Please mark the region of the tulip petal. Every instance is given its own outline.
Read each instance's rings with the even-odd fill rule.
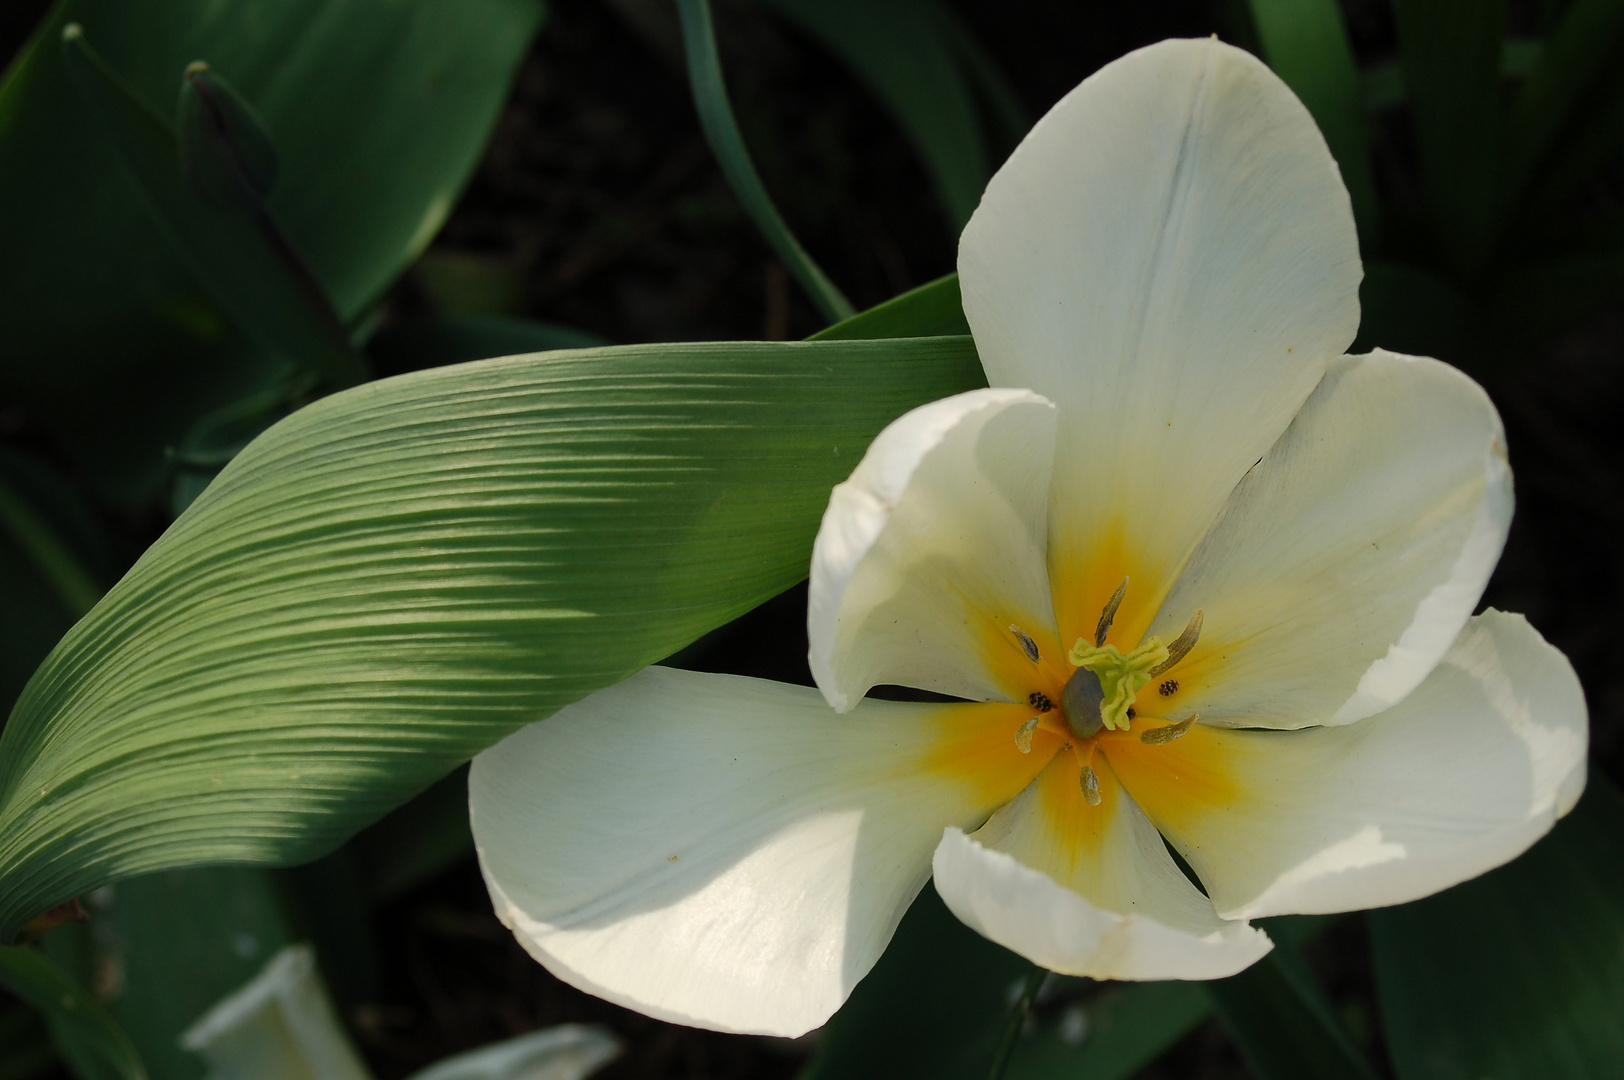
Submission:
[[[1134,799],[1200,876],[1220,913],[1231,918],[1346,911],[1402,903],[1441,890],[1511,860],[1544,834],[1577,801],[1585,780],[1587,720],[1583,694],[1569,662],[1518,615],[1490,611],[1471,620],[1453,648],[1422,685],[1392,709],[1354,724],[1297,731],[1238,731],[1197,725],[1179,740],[1153,747],[1128,738],[1104,744],[1104,752]]]
[[[1041,120],[991,181],[959,244],[963,304],[991,384],[1032,388],[1055,402],[1061,414],[1050,528],[1049,560],[1061,628],[1067,640],[1091,634],[1101,608],[1125,575],[1133,582],[1116,622],[1121,641],[1136,641],[1184,562],[1244,473],[1268,450],[1357,328],[1360,263],[1350,204],[1337,167],[1308,112],[1281,81],[1252,55],[1215,41],[1166,41],[1129,54],[1086,79]]]
[[[794,1036],[826,1021],[876,960],[924,880],[944,823],[973,827],[1024,787],[1045,761],[1044,753],[1020,754],[1011,737],[1027,710],[1014,705],[867,703],[850,716],[835,715],[814,689],[736,677],[651,667],[513,735],[475,758],[469,780],[471,820],[481,867],[498,915],[534,957],[567,983],[658,1018],[726,1031]],[[1042,750],[1052,755],[1060,741],[1053,736]]]
[[[947,828],[933,859],[935,887],[954,914],[978,932],[1052,971],[1104,979],[1209,979],[1231,975],[1256,961],[1272,947],[1266,934],[1244,923],[1219,919],[1209,901],[1184,877],[1167,852],[1159,835],[1122,789],[1101,758],[1098,763],[1099,805],[1087,805],[1079,783],[1079,766],[1071,752],[1058,753],[1038,779],[971,836],[956,828]]]
[[[1197,648],[1172,672],[1178,689],[1155,702],[1165,716],[1199,715],[1204,723],[1248,727],[1291,728],[1351,722],[1387,709],[1413,690],[1452,646],[1479,599],[1504,545],[1514,501],[1500,418],[1483,390],[1459,371],[1437,361],[1379,351],[1337,361],[1283,436],[1234,491],[1217,524],[1197,549],[1151,628],[1169,641],[1198,608],[1205,620]]]
[[[1066,680],[1064,654],[1055,631],[1043,547],[1054,430],[1054,407],[1028,390],[983,389],[936,401],[907,413],[880,433],[849,480],[835,487],[814,546],[808,606],[809,660],[814,677],[831,706],[843,712],[853,707],[873,684],[895,683],[971,699],[1012,701],[1028,696],[1032,664],[1012,626],[1028,636],[1060,684]]]

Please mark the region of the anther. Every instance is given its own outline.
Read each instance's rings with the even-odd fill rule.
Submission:
[[[1204,618],[1203,611],[1198,609],[1179,636],[1168,646],[1168,658],[1149,670],[1149,674],[1152,678],[1159,676],[1174,667],[1192,650],[1199,638],[1203,625]]]
[[[1150,745],[1162,745],[1178,739],[1188,731],[1198,720],[1198,714],[1193,714],[1181,722],[1148,729],[1142,732],[1140,738],[1143,743]]]
[[[1125,577],[1105,606],[1097,625],[1095,636],[1095,648],[1103,647],[1107,634],[1122,601],[1129,583],[1129,578]]]
[[[1028,659],[1034,663],[1038,663],[1040,659],[1038,647],[1034,640],[1017,625],[1012,624],[1008,626],[1008,631],[1016,637]]]
[[[1040,719],[1039,717],[1033,717],[1019,727],[1015,736],[1016,746],[1020,753],[1028,754],[1032,751],[1033,735]]]
[[[1085,800],[1090,806],[1099,806],[1102,800],[1099,788],[1098,777],[1091,765],[1085,765],[1080,776],[1080,781]]]
[[[1029,694],[1028,700],[1029,704],[1039,712],[1044,713],[1051,711],[1054,707],[1053,702],[1044,693],[1035,691]]]
[[[1167,679],[1160,684],[1157,691],[1163,696],[1170,696],[1179,690],[1179,682],[1175,679]]]

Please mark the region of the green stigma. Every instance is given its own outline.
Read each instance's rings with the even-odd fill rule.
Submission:
[[[1068,655],[1071,663],[1094,673],[1099,679],[1102,695],[1099,711],[1104,728],[1112,730],[1128,730],[1130,725],[1127,713],[1138,692],[1154,679],[1153,669],[1167,660],[1169,653],[1158,637],[1151,636],[1124,656],[1115,645],[1093,646],[1080,637]]]

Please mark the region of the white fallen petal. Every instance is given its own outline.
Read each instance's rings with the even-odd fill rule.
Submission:
[[[598,1025],[566,1024],[533,1032],[450,1057],[411,1076],[408,1080],[583,1080],[620,1054],[620,1042],[606,1029]]]
[[[1225,921],[1177,868],[1154,829],[1102,763],[1098,772],[1100,805],[1086,805],[1069,752],[1062,752],[1037,781],[972,835],[948,828],[933,858],[934,884],[951,911],[978,932],[1052,971],[1101,979],[1147,980],[1220,978],[1246,968],[1273,947],[1265,933],[1242,922]]]
[[[200,1055],[209,1067],[207,1080],[372,1080],[369,1073],[337,1017],[316,968],[313,950],[304,944],[286,947],[248,984],[224,999],[182,1034],[181,1046]]]
[[[1170,640],[1197,609],[1206,614],[1198,648],[1172,672],[1178,692],[1155,701],[1172,717],[1199,713],[1204,724],[1289,728],[1350,722],[1383,710],[1412,691],[1452,645],[1477,603],[1503,546],[1513,509],[1512,484],[1500,419],[1484,391],[1461,372],[1437,361],[1379,351],[1337,361],[1276,445],[1235,490],[1216,525],[1195,552],[1151,629]]]
[[[833,713],[816,690],[739,677],[650,668],[507,738],[474,759],[469,781],[471,820],[481,867],[497,913],[526,949],[556,975],[579,988],[661,1019],[730,1031],[795,1037],[825,1022],[872,966],[928,874],[931,855],[945,824],[973,826],[1021,789],[1042,762],[1015,749],[1013,735],[1023,713],[1009,705],[928,705],[867,701],[847,716]]]
[[[1398,904],[1431,894],[1506,862],[1528,848],[1573,806],[1584,786],[1588,724],[1582,691],[1569,662],[1518,615],[1490,611],[1471,620],[1450,652],[1423,684],[1392,709],[1350,725],[1294,731],[1236,731],[1196,726],[1185,737],[1163,746],[1110,749],[1112,765],[1135,799],[1200,876],[1220,913],[1239,919],[1291,913],[1328,913]]]
[[[880,433],[851,477],[834,489],[814,546],[808,604],[809,659],[814,678],[833,708],[849,711],[875,683],[898,683],[972,699],[1009,700],[1017,694],[1007,678],[1010,658],[1022,648],[1008,627],[1019,626],[1060,664],[1063,652],[1055,632],[1043,551],[1055,409],[1037,395],[1022,390],[984,389],[933,402],[905,414]]]
[[[1269,448],[1357,329],[1360,264],[1350,205],[1337,168],[1307,110],[1264,64],[1243,51],[1212,40],[1165,41],[1129,54],[1090,76],[1043,117],[995,176],[960,241],[959,266],[964,307],[991,384],[1033,388],[1061,410],[1048,550],[1061,631],[1069,638],[1089,633],[1105,599],[1125,575],[1134,579],[1120,632],[1133,641],[1237,482]]]

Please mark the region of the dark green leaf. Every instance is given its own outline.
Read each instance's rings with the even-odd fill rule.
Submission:
[[[1457,272],[1471,280],[1486,266],[1500,224],[1501,102],[1501,59],[1506,20],[1506,0],[1395,0],[1402,66],[1422,168],[1422,184],[1429,221],[1447,260]]]
[[[1188,1034],[1212,1013],[1211,1002],[1198,984],[1188,982],[1106,983],[1087,996],[1042,1010],[1037,1026],[1021,1042],[1005,1080],[1128,1080]]]
[[[720,62],[708,0],[676,0],[681,20],[690,86],[701,126],[726,180],[757,229],[821,313],[831,323],[854,315],[852,304],[799,243],[774,205],[749,155],[730,104]]]
[[[963,313],[958,278],[953,274],[923,285],[814,334],[810,340],[846,340],[968,334],[970,329]]]
[[[918,149],[934,180],[954,232],[960,231],[977,205],[993,167],[975,92],[975,80],[987,80],[993,98],[1007,111],[1015,98],[993,64],[978,51],[954,15],[933,0],[892,0],[883,4],[866,0],[764,0],[770,6],[843,59],[883,103]],[[980,66],[972,68],[971,55]]]
[[[97,116],[141,190],[164,233],[216,303],[229,314],[237,328],[268,353],[294,368],[307,366],[324,382],[341,387],[361,380],[363,372],[338,317],[300,257],[284,240],[281,229],[245,191],[237,198],[222,197],[219,180],[209,180],[209,201],[188,183],[181,167],[186,160],[169,125],[131,91],[92,48],[77,23],[63,31],[63,61],[80,95]]]
[[[1508,119],[1506,139],[1507,196],[1514,199],[1583,96],[1617,50],[1624,27],[1624,3],[1619,0],[1575,0],[1551,34],[1516,99]]]
[[[1364,93],[1339,5],[1333,0],[1249,0],[1250,11],[1267,62],[1308,107],[1335,157],[1350,194],[1361,237],[1369,244],[1375,235],[1376,193],[1369,160],[1369,132],[1365,116]]]
[[[1220,1019],[1259,1080],[1294,1080],[1303,1076],[1319,1080],[1375,1080],[1375,1075],[1336,1020],[1328,1000],[1292,942],[1286,935],[1274,934],[1275,948],[1262,960],[1237,975],[1203,985]]]
[[[176,122],[180,169],[190,186],[204,201],[216,205],[237,205],[256,211],[262,208],[274,186],[280,163],[273,139],[253,107],[203,61],[188,65],[182,80]]]
[[[59,1063],[59,1059],[51,1043],[49,1034],[37,1011],[24,1007],[15,1007],[10,1011],[0,1016],[0,1080],[35,1080],[53,1070]]]
[[[1011,1004],[1032,964],[984,938],[957,920],[944,906],[933,887],[927,886],[916,900],[875,968],[858,985],[849,1000],[825,1027],[818,1048],[800,1080],[855,1080],[926,1077],[942,1080],[985,1080]]]
[[[7,938],[39,911],[108,880],[167,867],[226,862],[290,864],[318,856],[507,733],[655,661],[803,578],[830,487],[846,477],[878,430],[909,407],[981,384],[981,370],[970,339],[935,337],[866,342],[742,343],[631,346],[481,361],[372,383],[322,400],[284,420],[250,445],[53,652],[27,687],[0,741],[0,936]]]
[[[346,846],[358,874],[365,897],[374,904],[388,902],[474,853],[468,810],[467,768],[458,768],[378,822],[354,836]]]
[[[7,348],[0,362],[0,394],[50,433],[106,491],[124,499],[152,495],[163,477],[163,449],[178,440],[199,416],[264,386],[275,370],[241,335],[164,239],[118,160],[117,153],[68,80],[58,40],[64,24],[77,20],[135,95],[169,110],[188,62],[206,59],[255,104],[276,141],[282,166],[270,206],[348,323],[426,246],[472,169],[541,16],[540,0],[353,0],[240,0],[225,18],[212,0],[70,0],[61,4],[0,84],[0,250],[29,272],[14,275],[0,295],[0,321],[7,329]]]
[[[1616,1075],[1624,1058],[1624,859],[1624,798],[1603,776],[1592,772],[1587,792],[1570,816],[1517,861],[1436,896],[1370,914],[1381,1014],[1391,1061],[1400,1080],[1575,1080]]]
[[[50,1024],[54,1042],[83,1080],[100,1080],[105,1077],[121,1080],[146,1080],[147,1072],[137,1052],[117,1022],[97,1000],[45,956],[32,947],[0,946],[0,984],[39,1010]]]
[[[92,924],[66,926],[42,939],[46,952],[81,981],[95,984],[114,1019],[123,1026],[155,1080],[200,1080],[205,1071],[200,1059],[181,1048],[178,1036],[220,1000],[249,981],[292,938],[273,873],[255,868],[209,867],[142,876],[98,891],[85,898]]]

